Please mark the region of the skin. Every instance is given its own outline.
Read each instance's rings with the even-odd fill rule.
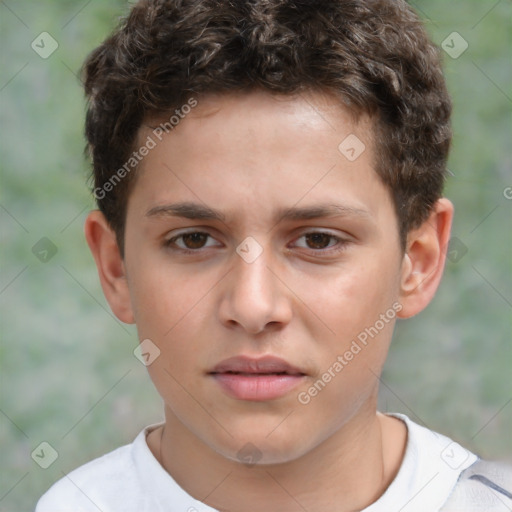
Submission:
[[[405,450],[407,433],[403,422],[377,412],[378,379],[387,355],[395,320],[390,321],[306,406],[297,401],[298,393],[305,391],[348,349],[354,339],[396,303],[401,303],[400,319],[415,315],[427,306],[441,281],[454,207],[445,197],[437,201],[427,222],[409,233],[405,254],[400,247],[397,221],[390,193],[375,173],[371,119],[362,117],[356,122],[334,97],[316,92],[299,96],[276,97],[262,91],[201,98],[198,106],[144,158],[137,170],[137,180],[128,201],[124,260],[120,255],[113,233],[100,211],[90,212],[85,227],[86,237],[97,264],[102,287],[115,315],[125,323],[136,323],[140,341],[149,338],[161,350],[160,355],[147,369],[165,404],[165,425],[149,433],[148,445],[161,464],[189,494],[221,511],[240,512],[296,511],[321,512],[335,507],[338,512],[360,510],[378,499],[396,476]],[[223,359],[241,354],[256,357],[275,354],[308,374],[298,388],[281,398],[260,402],[237,400],[226,395],[207,373]],[[146,215],[153,208],[188,200],[223,211],[225,220],[186,219],[164,214]],[[273,217],[280,208],[308,206],[329,203],[348,207],[342,215],[301,220],[280,220]],[[349,161],[337,148],[349,134],[355,134],[367,147],[355,161]],[[247,236],[256,239],[263,252],[249,264],[235,250]],[[249,442],[261,457],[254,466],[243,464],[236,455]],[[179,238],[169,247],[164,243],[187,230],[207,233],[210,237]],[[138,132],[142,144],[160,120],[149,120]],[[337,238],[303,236],[312,232],[327,232]],[[191,255],[179,251],[184,247],[197,251]]]

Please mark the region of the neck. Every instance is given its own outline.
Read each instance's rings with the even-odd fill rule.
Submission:
[[[220,511],[233,512],[267,512],[271,511],[290,512],[300,510],[319,512],[331,509],[333,502],[337,504],[336,511],[349,512],[364,509],[380,497],[396,475],[402,460],[406,442],[406,427],[400,420],[382,415],[373,411],[359,413],[340,429],[302,457],[285,463],[247,466],[224,457],[205,444],[185,427],[170,411],[166,410],[166,426],[158,432],[154,431],[152,440],[147,440],[155,456],[171,476],[188,494]]]

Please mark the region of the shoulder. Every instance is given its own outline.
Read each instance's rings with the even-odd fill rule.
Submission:
[[[368,512],[379,512],[399,509],[403,512],[428,512],[439,511],[452,492],[461,474],[479,458],[451,439],[426,427],[414,422],[404,414],[392,413],[386,413],[403,421],[407,428],[407,439],[405,451],[397,474],[387,490],[375,504],[368,508]]]
[[[432,474],[436,474],[436,485],[429,485],[430,490],[436,488],[435,494],[442,499],[430,510],[439,510],[443,512],[510,512],[512,508],[512,467],[510,463],[483,460],[453,440],[445,436],[413,422],[404,415],[398,415],[406,422],[411,439],[410,447],[415,456],[418,472],[425,474],[425,467]]]
[[[456,512],[462,510],[470,512],[507,512],[512,510],[512,465],[502,462],[496,462],[479,459],[473,464],[462,472],[448,500],[442,509],[442,512]]]
[[[386,413],[403,420],[407,426],[408,434],[406,450],[398,474],[382,497],[364,512],[379,512],[399,509],[403,512],[512,512],[512,466],[506,463],[485,461],[450,438],[414,422],[405,415],[394,413]]]
[[[36,512],[69,512],[71,505],[74,512],[85,512],[101,510],[106,512],[110,510],[109,503],[123,495],[130,494],[137,494],[137,481],[135,467],[132,456],[133,443],[121,447],[83,465],[67,474],[53,485],[39,500],[36,507]]]

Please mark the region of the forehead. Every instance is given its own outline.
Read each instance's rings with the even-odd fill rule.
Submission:
[[[279,109],[280,112],[294,116],[299,115],[304,122],[315,123],[321,122],[329,124],[323,115],[342,115],[350,117],[352,122],[357,122],[360,117],[365,117],[364,113],[360,113],[355,107],[351,107],[345,98],[325,89],[314,90],[310,89],[295,93],[281,93],[255,88],[216,93],[212,92],[189,96],[181,105],[177,105],[167,112],[154,113],[146,117],[143,127],[166,122],[177,111],[185,110],[185,118],[208,118],[222,111],[226,114],[242,110],[256,108],[261,111]],[[185,105],[194,103],[194,107],[189,110]]]
[[[139,129],[136,146],[141,147],[151,138],[153,146],[174,146],[176,158],[186,154],[188,160],[203,159],[207,156],[212,156],[229,158],[236,154],[239,160],[260,158],[272,151],[272,157],[287,155],[290,160],[299,159],[306,155],[321,162],[320,153],[327,151],[335,160],[342,155],[349,161],[354,161],[364,149],[369,156],[374,157],[373,145],[374,121],[368,115],[349,109],[342,100],[325,91],[308,91],[297,94],[272,94],[268,91],[256,90],[193,97],[172,111],[146,118]],[[149,160],[152,164],[155,156],[151,153],[137,168],[144,172]],[[241,149],[251,149],[244,156]]]
[[[336,189],[348,198],[352,186],[357,183],[369,193],[382,185],[374,169],[374,156],[371,119],[363,115],[356,118],[339,99],[324,93],[303,93],[295,95],[274,95],[264,92],[250,92],[208,96],[194,99],[194,108],[179,108],[172,112],[146,120],[139,131],[138,145],[152,140],[154,147],[141,162],[137,171],[140,190],[154,209],[170,198],[204,203],[216,207],[234,205],[237,195],[246,207],[258,198],[268,200],[259,206],[270,206],[273,200],[283,199],[279,207],[273,209],[274,217],[291,205],[301,201],[303,206],[323,193],[322,203],[338,204],[334,193]],[[371,202],[362,209],[357,197],[352,197],[352,201],[346,202],[346,207],[355,210],[375,209],[378,205]],[[232,211],[238,210],[239,202]]]

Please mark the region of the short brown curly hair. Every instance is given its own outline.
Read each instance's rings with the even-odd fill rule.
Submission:
[[[430,40],[421,21],[409,5],[401,0],[140,0],[112,34],[87,57],[83,69],[86,96],[89,100],[85,130],[93,166],[94,190],[98,205],[114,231],[122,254],[127,201],[136,172],[123,173],[123,179],[109,187],[108,182],[131,156],[140,126],[148,117],[174,111],[195,95],[261,88],[275,93],[290,94],[308,90],[325,90],[334,93],[356,117],[366,113],[373,118],[376,161],[375,170],[390,191],[395,205],[401,242],[404,250],[408,232],[426,220],[435,202],[442,194],[451,137],[450,119],[451,105],[441,68],[440,50]]]

